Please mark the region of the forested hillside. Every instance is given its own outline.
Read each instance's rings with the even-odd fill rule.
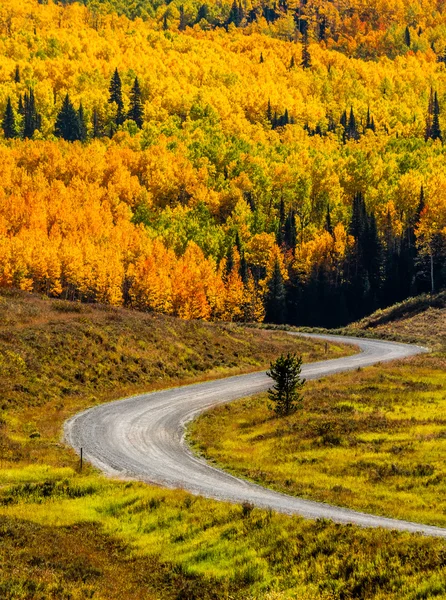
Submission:
[[[445,98],[446,7],[440,2],[359,3],[355,2],[255,3],[172,3],[108,1],[58,4],[33,0],[0,0],[0,107],[3,135],[0,146],[0,284],[70,299],[120,304],[190,318],[339,325],[415,293],[439,289],[446,284],[446,175],[443,139]]]

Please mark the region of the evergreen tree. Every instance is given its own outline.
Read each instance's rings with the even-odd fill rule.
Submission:
[[[20,83],[21,81],[20,69],[19,65],[16,65],[15,71],[14,74],[14,79],[15,83]]]
[[[86,119],[82,103],[82,101],[79,106],[78,112],[79,132],[79,136],[80,141],[86,141],[87,139],[87,126]]]
[[[290,415],[298,409],[302,407],[303,396],[300,392],[305,384],[305,379],[301,379],[302,357],[295,354],[288,353],[286,356],[282,354],[277,360],[271,363],[270,369],[266,374],[272,378],[275,383],[273,387],[268,390],[268,394],[269,400],[273,403],[268,405],[279,417]]]
[[[95,139],[102,137],[104,134],[103,130],[103,126],[99,112],[96,106],[93,110],[92,123],[92,137]]]
[[[415,219],[414,224],[417,224],[419,221],[422,213],[425,207],[425,196],[424,187],[422,184],[420,191],[420,195],[419,202],[415,216]]]
[[[434,105],[434,95],[433,90],[431,87],[430,92],[428,107],[428,112],[426,122],[425,135],[425,139],[426,141],[431,138],[432,130],[432,125]]]
[[[294,249],[296,246],[297,238],[297,234],[295,220],[295,212],[292,210],[290,210],[285,221],[284,230],[284,243],[288,249]]]
[[[334,119],[332,115],[329,115],[328,118],[328,124],[327,131],[330,132],[335,132],[336,130],[336,124]]]
[[[278,223],[277,231],[276,236],[276,241],[279,246],[283,245],[284,240],[284,236],[285,214],[285,209],[283,197],[281,197],[279,208]]]
[[[324,227],[326,231],[332,235],[333,233],[333,228],[331,220],[331,214],[329,205],[327,205],[327,208],[325,222]]]
[[[225,272],[226,276],[229,276],[232,272],[234,268],[234,254],[232,242],[231,242],[228,249],[226,257],[226,265]]]
[[[260,59],[259,61],[260,63],[264,63],[264,59],[262,51],[260,55]]]
[[[432,124],[430,136],[432,140],[438,140],[442,141],[442,134],[439,121],[440,110],[437,93],[436,91],[434,95],[433,107],[432,120]]]
[[[180,12],[179,19],[179,31],[184,31],[186,28],[187,24],[186,17],[183,4],[182,6],[181,4],[179,11]]]
[[[286,291],[280,265],[278,259],[276,259],[271,277],[268,282],[265,306],[266,312],[266,320],[267,322],[280,324],[286,322]]]
[[[227,22],[228,25],[232,23],[233,24],[237,27],[239,27],[243,18],[243,10],[240,4],[237,3],[237,0],[233,0],[233,1]]]
[[[295,66],[295,61],[294,54],[291,58],[289,68],[290,70],[294,68]]]
[[[351,316],[358,317],[373,311],[378,306],[381,282],[382,251],[374,215],[367,212],[363,195],[359,193],[354,195],[349,233],[355,238],[355,243],[348,256],[348,274],[350,285],[350,306]]]
[[[243,283],[245,287],[248,282],[249,278],[249,271],[247,262],[244,251],[240,252],[240,261],[239,274],[241,278]]]
[[[143,123],[143,113],[144,115],[142,100],[142,95],[139,83],[138,78],[136,77],[132,88],[130,94],[130,108],[128,114],[128,118],[134,121],[141,130]]]
[[[268,99],[267,111],[266,116],[269,122],[271,123],[272,121],[273,116],[272,115],[272,111],[270,99]]]
[[[351,107],[346,133],[347,139],[351,139],[355,140],[359,139],[359,136],[357,128],[356,121],[354,114],[353,107]]]
[[[341,116],[340,122],[341,126],[345,129],[347,129],[347,112],[345,109]]]
[[[57,116],[54,133],[57,137],[62,138],[68,141],[78,141],[82,139],[81,126],[79,120],[79,113],[75,109],[70,99],[68,93],[64,100],[61,108]]]
[[[32,138],[36,130],[40,129],[40,117],[36,109],[34,93],[31,88],[28,93],[25,93],[23,110],[24,114],[23,137],[26,138]]]
[[[326,39],[327,35],[327,21],[325,17],[322,17],[318,24],[319,26],[319,39],[320,41],[324,41]]]
[[[408,48],[410,48],[411,44],[411,36],[410,31],[408,26],[407,25],[405,31],[404,35],[405,43]]]
[[[303,35],[302,46],[302,58],[301,65],[304,69],[308,69],[311,68],[311,56],[309,50],[309,45],[308,32],[307,29]]]
[[[8,97],[6,108],[3,119],[2,124],[4,135],[6,139],[12,139],[17,137],[18,135],[15,116],[10,97]]]
[[[115,120],[116,125],[122,125],[125,119],[124,112],[123,107],[124,109],[122,94],[122,84],[120,76],[117,68],[116,68],[111,80],[109,88],[109,103],[115,103],[117,106],[117,112]]]
[[[23,99],[22,95],[20,93],[19,97],[18,106],[18,112],[23,118],[25,114]]]
[[[196,25],[198,22],[199,24],[201,20],[207,20],[208,18],[208,7],[206,4],[202,4],[199,9],[197,13],[197,17],[195,21]]]
[[[374,130],[374,125],[372,121],[370,110],[370,107],[368,107],[366,122],[366,130]]]

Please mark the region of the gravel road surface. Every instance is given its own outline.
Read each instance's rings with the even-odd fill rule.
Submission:
[[[446,529],[377,516],[330,505],[301,499],[276,492],[237,478],[214,467],[192,453],[184,439],[185,425],[200,413],[216,405],[259,393],[271,386],[271,381],[264,371],[140,395],[94,407],[76,415],[65,423],[65,440],[78,452],[82,447],[84,458],[110,476],[134,479],[171,488],[182,488],[194,494],[237,503],[250,502],[257,506],[289,514],[297,514],[310,519],[325,518],[340,523],[350,523],[367,527],[380,527],[446,537]],[[336,340],[359,347],[361,352],[352,356],[303,365],[302,375],[308,379],[314,379],[386,361],[406,358],[427,351],[421,347],[377,340],[316,335],[319,339]]]

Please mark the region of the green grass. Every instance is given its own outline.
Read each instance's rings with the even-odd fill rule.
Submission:
[[[232,403],[204,414],[190,426],[190,437],[196,449],[209,459],[236,474],[290,494],[383,515],[438,525],[446,527],[446,342],[446,313],[444,293],[434,297],[420,297],[375,314],[348,328],[347,332],[358,332],[407,341],[409,330],[413,341],[433,346],[437,351],[398,363],[380,365],[307,384],[303,410],[289,417],[278,419],[267,407],[266,394]]]
[[[17,484],[0,490],[0,597],[5,598],[100,598],[154,598],[186,600],[267,598],[271,600],[289,598],[327,599],[336,598],[427,598],[446,594],[445,562],[446,548],[443,541],[380,530],[367,530],[337,525],[326,521],[310,522],[244,506],[234,506],[193,497],[183,492],[166,491],[135,483],[115,483],[99,477],[72,473],[70,476],[38,484]]]
[[[87,600],[152,600],[281,600],[292,598],[321,600],[446,598],[446,547],[443,541],[381,530],[364,530],[323,521],[311,522],[245,506],[230,505],[138,483],[108,480],[88,465],[79,473],[77,456],[59,441],[64,418],[86,406],[131,393],[263,367],[280,352],[297,349],[311,359],[323,358],[325,345],[297,341],[278,332],[244,330],[238,327],[185,322],[120,310],[50,301],[17,293],[0,296],[0,382],[2,410],[0,432],[0,598],[7,600]],[[340,356],[346,348],[331,345],[329,356]]]

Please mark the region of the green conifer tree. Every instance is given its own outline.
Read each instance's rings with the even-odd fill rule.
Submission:
[[[178,27],[179,31],[185,31],[187,24],[186,16],[185,14],[184,7],[182,4],[179,9],[179,25]]]
[[[143,123],[143,116],[144,114],[142,100],[142,95],[139,83],[138,78],[136,77],[130,93],[130,106],[128,114],[128,118],[134,121],[141,130]]]
[[[87,139],[87,126],[85,113],[83,108],[82,101],[79,106],[78,112],[78,116],[80,141],[86,141]]]
[[[275,383],[273,387],[268,390],[268,396],[270,401],[269,408],[275,412],[277,416],[281,417],[290,415],[302,407],[303,396],[300,392],[305,384],[305,379],[301,379],[302,357],[295,354],[288,353],[286,356],[282,354],[277,360],[271,363],[270,369],[266,374],[272,378]]]
[[[276,259],[271,277],[268,282],[265,306],[266,312],[265,318],[267,322],[281,324],[286,322],[286,291],[282,274],[280,267],[279,261]]]
[[[95,139],[102,137],[104,135],[103,126],[100,115],[99,111],[96,107],[93,109],[92,124],[92,137]]]
[[[34,93],[31,88],[28,93],[25,93],[23,110],[24,112],[23,135],[24,138],[32,138],[36,130],[40,129],[40,117],[36,109],[35,98]]]
[[[117,111],[115,121],[116,125],[122,125],[125,119],[124,111],[124,107],[122,93],[122,84],[120,76],[117,68],[116,68],[111,80],[109,88],[109,103],[115,103],[117,106]]]
[[[309,43],[308,32],[307,29],[303,35],[302,44],[302,58],[301,65],[304,69],[308,69],[311,68],[312,63],[311,62],[311,56],[309,50]]]
[[[330,207],[328,204],[327,207],[325,222],[324,227],[326,231],[332,235],[333,233],[333,228],[332,224]]]
[[[440,124],[439,122],[440,110],[437,93],[435,91],[433,105],[432,122],[430,138],[434,140],[438,140],[442,141],[442,134]]]
[[[356,140],[360,137],[359,136],[356,123],[356,119],[354,114],[353,107],[351,107],[347,128],[347,138],[350,139]]]
[[[79,113],[75,109],[70,99],[68,93],[64,100],[61,108],[57,116],[54,133],[58,137],[70,141],[78,141],[82,139],[82,134],[79,119]]]
[[[406,46],[409,48],[411,47],[411,36],[410,31],[408,26],[406,26],[404,37]]]
[[[18,134],[15,115],[12,105],[10,97],[8,97],[7,103],[2,123],[3,132],[6,139],[10,139],[17,138]]]

